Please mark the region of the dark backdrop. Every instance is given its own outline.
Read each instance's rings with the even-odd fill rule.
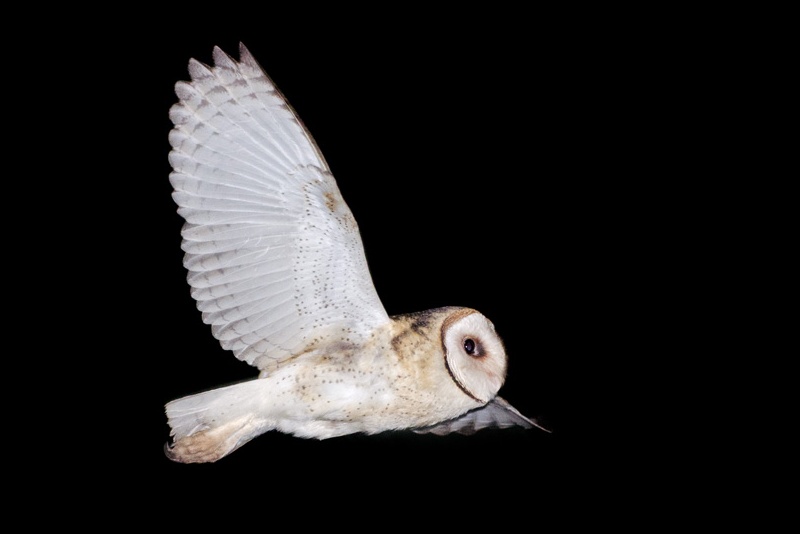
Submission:
[[[99,81],[86,89],[98,124],[90,146],[102,159],[96,191],[106,196],[89,224],[106,235],[95,280],[109,304],[97,315],[108,335],[92,360],[109,378],[99,394],[114,402],[86,401],[86,423],[103,444],[95,449],[112,477],[145,484],[144,498],[180,488],[187,495],[217,492],[254,477],[266,496],[276,485],[294,492],[337,493],[340,479],[370,482],[358,491],[382,493],[399,481],[412,482],[424,495],[486,495],[498,489],[534,506],[533,490],[572,498],[584,488],[607,485],[622,458],[637,454],[640,441],[620,438],[648,415],[619,410],[637,403],[630,390],[646,389],[653,375],[641,365],[642,359],[662,358],[666,349],[653,337],[652,300],[664,292],[664,278],[652,268],[661,260],[651,248],[661,229],[651,220],[669,163],[658,150],[653,124],[663,120],[664,102],[654,90],[663,57],[640,50],[641,37],[564,24],[549,32],[546,22],[466,28],[452,36],[424,23],[385,33],[376,25],[338,32],[334,24],[320,34],[286,20],[281,32],[242,30],[149,31],[90,40],[85,53],[106,57],[94,69]],[[505,343],[510,360],[508,378],[500,394],[525,415],[537,416],[554,431],[486,430],[472,436],[420,436],[404,432],[313,441],[272,433],[261,436],[214,465],[180,465],[169,462],[161,451],[169,432],[162,406],[176,397],[256,375],[254,370],[220,348],[190,298],[180,247],[181,221],[170,195],[167,135],[175,81],[188,79],[186,66],[190,57],[209,63],[214,44],[236,57],[239,40],[244,42],[298,112],[321,148],[359,225],[375,285],[390,315],[449,305],[473,306],[492,320]]]

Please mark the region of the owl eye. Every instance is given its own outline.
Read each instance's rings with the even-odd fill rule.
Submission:
[[[468,355],[475,355],[477,347],[477,346],[474,340],[470,338],[466,338],[464,341],[464,348]]]

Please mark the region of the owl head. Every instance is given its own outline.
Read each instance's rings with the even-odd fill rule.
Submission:
[[[504,382],[507,368],[507,358],[502,340],[496,332],[493,323],[476,310],[468,308],[449,308],[441,327],[441,337],[446,367],[456,384],[468,395],[483,404],[493,399]]]

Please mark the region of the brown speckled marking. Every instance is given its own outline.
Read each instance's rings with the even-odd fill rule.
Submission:
[[[336,195],[331,192],[326,192],[324,195],[325,199],[325,203],[329,210],[335,213],[337,210],[337,202]]]
[[[442,344],[445,361],[445,365],[451,377],[458,387],[467,395],[480,403],[484,402],[471,393],[457,378],[453,372],[447,360],[447,348],[444,342],[445,333],[451,324],[467,316],[477,312],[476,310],[468,308],[463,308],[448,316],[444,321],[441,330],[441,344]]]
[[[458,308],[452,307],[441,307],[412,313],[393,316],[392,319],[401,323],[408,324],[408,328],[392,338],[391,343],[400,360],[403,360],[403,351],[400,349],[401,345],[407,341],[407,337],[415,334],[424,338],[430,338],[429,334],[429,330],[434,322],[441,316],[444,311]]]
[[[393,349],[397,355],[399,360],[403,360],[403,353],[400,349],[403,343],[403,339],[408,336],[411,332],[407,330],[391,338],[391,342]]]
[[[425,330],[429,327],[432,316],[432,310],[418,312],[392,317],[397,321],[404,324],[408,324],[408,327],[391,339],[391,344],[400,361],[404,359],[404,352],[401,348],[403,344],[410,340],[406,339],[415,334],[421,337],[427,337]]]

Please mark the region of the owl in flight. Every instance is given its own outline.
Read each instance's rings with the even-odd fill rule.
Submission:
[[[462,307],[448,307],[389,317],[373,286],[357,225],[317,145],[285,99],[246,48],[241,44],[238,63],[215,46],[213,68],[192,59],[189,64],[190,81],[175,84],[179,101],[168,112],[174,127],[169,134],[172,194],[185,223],[181,233],[189,286],[203,318],[223,347],[259,370],[258,378],[180,398],[165,404],[172,440],[164,448],[169,459],[185,463],[217,461],[262,433],[275,430],[304,438],[324,439],[354,433],[370,434],[402,429],[439,434],[458,432],[468,434],[485,427],[540,427],[496,394],[504,382],[508,357],[492,323],[478,311]]]

